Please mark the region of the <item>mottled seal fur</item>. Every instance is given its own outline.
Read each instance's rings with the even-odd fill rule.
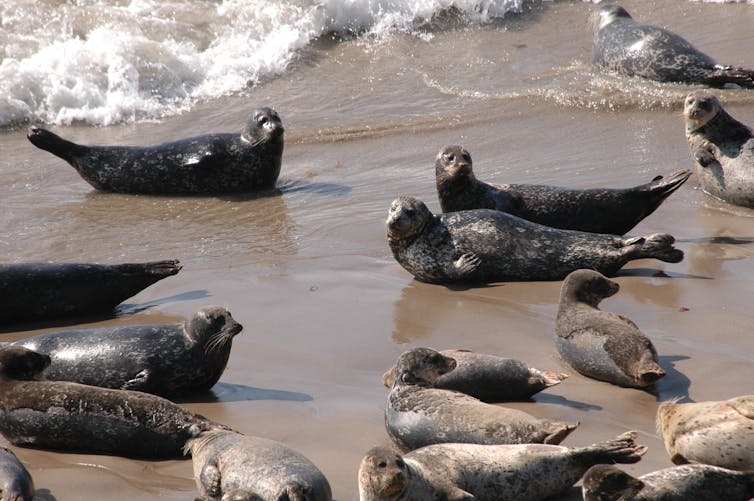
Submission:
[[[683,184],[691,174],[691,170],[680,170],[667,177],[658,176],[648,183],[625,189],[608,188],[578,189],[544,185],[514,184],[490,184],[477,180],[472,169],[472,161],[469,152],[461,146],[445,146],[437,155],[435,167],[437,191],[443,213],[475,209],[493,209],[502,211],[545,226],[596,233],[623,235],[656,210],[663,201]]]
[[[634,322],[622,315],[601,310],[597,307],[602,300],[618,292],[620,285],[593,270],[575,270],[567,276],[562,285],[556,320],[555,344],[560,356],[582,375],[623,386],[644,388],[665,375],[664,370],[658,365],[656,351],[650,339],[640,331]]]
[[[34,263],[0,264],[0,298],[4,311],[0,323],[37,320],[45,320],[111,311],[121,302],[160,280],[178,273],[183,266],[176,259],[156,262],[116,264],[72,263]]]
[[[29,472],[17,457],[10,449],[0,446],[0,500],[5,501],[33,501],[35,490],[33,480]]]
[[[735,119],[725,111],[716,96],[708,91],[700,90],[687,95],[684,104],[684,111],[686,136],[698,180],[703,190],[710,195],[732,204],[754,208],[754,136],[750,128]]]
[[[45,374],[49,380],[68,381],[107,388],[137,390],[169,397],[189,395],[209,390],[218,380],[225,369],[231,349],[233,337],[242,330],[242,326],[234,320],[227,309],[217,306],[201,308],[189,321],[182,324],[156,325],[133,325],[52,332],[16,341],[11,344],[49,355],[52,361]]]
[[[754,395],[746,395],[723,401],[710,401],[693,403],[663,402],[659,407],[657,416],[658,428],[662,435],[667,452],[673,464],[702,463],[740,471],[754,470]]]
[[[626,500],[641,501],[747,501],[754,496],[754,472],[739,472],[708,465],[697,464],[672,467],[649,473],[636,478],[617,467],[605,464],[592,466],[585,474],[582,481],[583,501],[622,501]]]
[[[579,480],[586,470],[593,465],[603,463],[636,463],[646,451],[646,447],[634,443],[636,432],[628,432],[612,440],[585,447],[574,448],[537,444],[514,445],[439,444],[420,448],[403,456],[390,449],[380,447],[370,450],[361,462],[359,470],[360,501],[396,501],[400,500],[423,501],[452,500],[501,501],[537,501],[554,496],[568,489]]]
[[[606,4],[598,7],[592,18],[594,30],[594,46],[592,58],[592,64],[630,76],[637,76],[661,82],[674,82],[721,87],[731,83],[746,88],[754,88],[754,71],[748,69],[719,65],[710,57],[697,49],[685,39],[663,28],[641,23],[633,19],[625,9],[615,4]]]
[[[242,132],[238,134],[223,133],[198,136],[147,147],[127,146],[88,146],[72,143],[40,127],[32,127],[26,135],[32,144],[61,158],[73,166],[85,181],[98,190],[126,193],[165,194],[206,194],[256,191],[273,188],[280,172],[284,142],[283,137],[284,130],[278,114],[270,108],[261,108],[254,111]]]
[[[415,348],[400,355],[396,364],[395,381],[388,398],[385,414],[385,423],[388,434],[396,445],[404,451],[412,450],[428,445],[442,443],[510,444],[535,443],[558,444],[577,427],[578,423],[560,423],[537,418],[519,410],[488,404],[470,396],[454,391],[431,388],[437,377],[456,368],[455,360],[428,348]]]
[[[606,234],[598,234],[551,228],[524,220],[501,211],[480,209],[433,215],[422,201],[412,197],[400,197],[392,202],[386,223],[388,243],[397,262],[419,280],[436,283],[459,282],[487,282],[513,280],[560,280],[575,269],[590,268],[610,276],[633,259],[654,258],[675,264],[683,259],[683,252],[673,247],[674,238],[667,234],[656,234],[644,237],[625,238]]]
[[[0,433],[14,445],[90,453],[99,453],[142,458],[180,458],[187,439],[197,436],[201,432],[223,426],[182,408],[163,398],[137,391],[107,389],[67,382],[41,380],[43,372],[50,364],[50,357],[19,346],[0,347]]]
[[[262,501],[272,500],[281,501],[330,501],[332,497],[330,485],[320,470],[305,456],[276,441],[244,435],[228,430],[212,430],[188,441],[187,448],[191,452],[196,482],[202,500],[225,501],[233,500]]]
[[[518,360],[464,350],[452,349],[439,351],[442,355],[452,358],[458,363],[453,370],[438,377],[431,387],[458,391],[486,402],[501,402],[527,399],[542,390],[560,383],[563,379],[568,378],[567,374],[541,370],[529,367],[524,363]],[[383,374],[382,381],[386,387],[392,388],[395,380],[395,365]]]

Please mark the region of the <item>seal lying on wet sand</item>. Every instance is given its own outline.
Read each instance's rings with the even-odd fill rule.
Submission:
[[[662,202],[685,182],[692,173],[688,170],[680,170],[665,178],[657,176],[649,183],[625,189],[602,188],[586,189],[576,189],[542,185],[517,184],[495,185],[477,180],[473,173],[471,156],[462,146],[445,146],[438,154],[435,163],[437,192],[443,212],[452,212],[475,209],[493,209],[502,211],[536,223],[555,228],[619,235],[625,234],[657,209]]]
[[[4,501],[30,501],[34,498],[35,490],[33,480],[28,471],[13,452],[8,448],[0,446],[0,498]]]

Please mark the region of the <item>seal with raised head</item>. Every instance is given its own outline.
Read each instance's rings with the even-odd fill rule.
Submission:
[[[708,91],[700,90],[688,94],[684,103],[685,131],[696,174],[702,189],[707,193],[723,201],[737,205],[754,208],[754,135],[749,127],[738,121],[725,111],[716,96]]]
[[[689,42],[680,36],[663,28],[638,22],[621,6],[612,3],[599,6],[592,16],[594,35],[593,64],[629,76],[637,76],[661,82],[676,82],[690,84],[701,84],[713,87],[723,87],[727,84],[734,84],[746,88],[754,88],[754,70],[719,65],[709,56],[698,50]]]
[[[173,398],[207,391],[217,382],[225,369],[231,349],[233,337],[241,331],[242,327],[223,306],[211,306],[200,309],[189,321],[182,324],[154,325],[133,325],[53,332],[15,341],[9,344],[24,347],[51,356],[51,364],[45,374],[49,380],[74,382],[107,388],[136,390]]]
[[[178,259],[154,262],[115,264],[73,263],[34,263],[0,264],[0,301],[3,305],[4,311],[0,323],[45,320],[111,311],[121,302],[160,280],[178,273],[182,267]]]
[[[625,189],[608,188],[578,189],[544,185],[516,184],[490,184],[477,180],[472,169],[472,160],[468,151],[461,146],[453,145],[442,148],[436,157],[435,170],[438,196],[443,213],[477,209],[493,209],[502,211],[545,226],[596,233],[623,235],[656,210],[662,202],[689,178],[691,170],[680,170],[667,177],[658,176],[648,183]]]
[[[527,399],[544,389],[558,384],[569,376],[566,374],[532,368],[521,361],[489,354],[477,353],[468,350],[450,349],[439,351],[442,355],[452,358],[458,363],[453,370],[438,377],[431,386],[437,388],[458,391],[486,402],[501,402]],[[395,381],[395,365],[383,374],[382,381],[387,388],[392,388]]]
[[[191,452],[195,478],[202,501],[264,501],[268,500],[307,501],[330,501],[332,497],[330,485],[320,470],[305,456],[281,443],[272,440],[250,436],[227,430],[215,430],[203,433],[187,442],[186,450]]]
[[[577,427],[579,423],[564,423],[540,419],[522,411],[485,403],[475,398],[459,392],[431,387],[438,377],[456,368],[455,360],[429,348],[415,348],[400,355],[396,364],[394,385],[388,397],[385,415],[385,423],[388,434],[396,445],[404,451],[409,451],[428,445],[442,443],[509,444],[535,443],[558,444]]]
[[[635,259],[653,258],[672,263],[681,262],[684,252],[673,247],[674,238],[668,234],[656,234],[644,237],[625,237],[551,228],[496,210],[480,209],[433,215],[421,200],[411,197],[400,197],[392,202],[386,223],[388,243],[397,262],[419,280],[434,283],[461,282],[488,282],[512,280],[560,280],[575,269],[588,268],[597,270],[606,275],[612,275],[628,262]]]
[[[690,501],[749,501],[754,495],[754,472],[740,472],[703,464],[685,465],[662,469],[636,478],[614,465],[603,464],[593,466],[585,473],[582,482],[582,492],[584,501]]]
[[[33,480],[29,472],[13,452],[9,448],[0,446],[0,500],[5,501],[32,501],[34,497],[35,491]]]
[[[0,347],[0,433],[14,445],[88,453],[99,453],[142,458],[182,458],[186,441],[202,432],[223,426],[191,412],[163,398],[143,392],[108,389],[68,382],[42,380],[43,373],[50,363],[50,357],[19,346]]]
[[[26,135],[32,144],[61,158],[73,166],[85,181],[98,190],[125,193],[162,194],[208,194],[249,192],[273,188],[280,172],[284,143],[283,136],[284,130],[278,113],[269,108],[261,108],[254,111],[241,134],[221,133],[198,136],[146,147],[130,146],[89,146],[73,143],[39,127],[32,127]]]
[[[659,406],[657,416],[658,429],[662,435],[665,447],[673,464],[698,463],[707,464],[735,470],[754,470],[754,395],[746,395],[723,401],[709,401],[692,403],[664,402]]]
[[[608,279],[595,270],[575,270],[567,276],[562,285],[556,320],[555,339],[556,348],[563,359],[582,375],[622,386],[642,388],[646,387],[665,375],[665,371],[658,365],[656,349],[649,338],[641,332],[634,322],[622,315],[600,310],[598,306],[602,300],[618,292],[619,284]]]
[[[362,460],[358,470],[360,501],[397,501],[401,500],[422,501],[450,500],[487,501],[537,501],[551,498],[572,487],[591,465],[603,463],[636,463],[646,451],[646,447],[635,443],[636,432],[628,432],[612,440],[585,447],[571,448],[553,445],[533,444],[509,445],[443,444],[422,447],[402,456],[389,448],[379,447],[370,450]]]

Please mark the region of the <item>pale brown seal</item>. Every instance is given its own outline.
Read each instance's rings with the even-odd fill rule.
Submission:
[[[17,457],[9,448],[0,446],[0,500],[5,501],[32,501],[34,497],[35,491],[33,479],[26,468]]]

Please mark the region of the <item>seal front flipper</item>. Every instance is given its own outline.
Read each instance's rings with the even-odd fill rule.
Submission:
[[[208,462],[202,469],[199,478],[200,481],[205,490],[206,494],[212,498],[219,498],[222,496],[221,479],[221,473],[216,463],[212,462]]]
[[[144,369],[138,373],[131,379],[126,382],[122,385],[121,389],[126,390],[147,391],[147,389],[150,385],[150,373],[149,369]]]
[[[466,277],[478,268],[481,263],[481,258],[472,252],[462,254],[456,261],[453,261],[447,270],[448,277],[454,279],[462,279]]]
[[[61,158],[75,167],[74,163],[76,158],[86,154],[90,148],[86,146],[77,144],[67,140],[45,129],[34,126],[32,126],[27,133],[28,140],[37,147],[47,151]]]
[[[446,499],[449,501],[476,501],[477,499],[475,496],[468,492],[456,487],[451,488],[446,494]]]
[[[712,164],[717,162],[714,146],[710,144],[704,147],[700,147],[695,150],[693,154],[693,157],[699,165],[703,167],[707,167]]]

